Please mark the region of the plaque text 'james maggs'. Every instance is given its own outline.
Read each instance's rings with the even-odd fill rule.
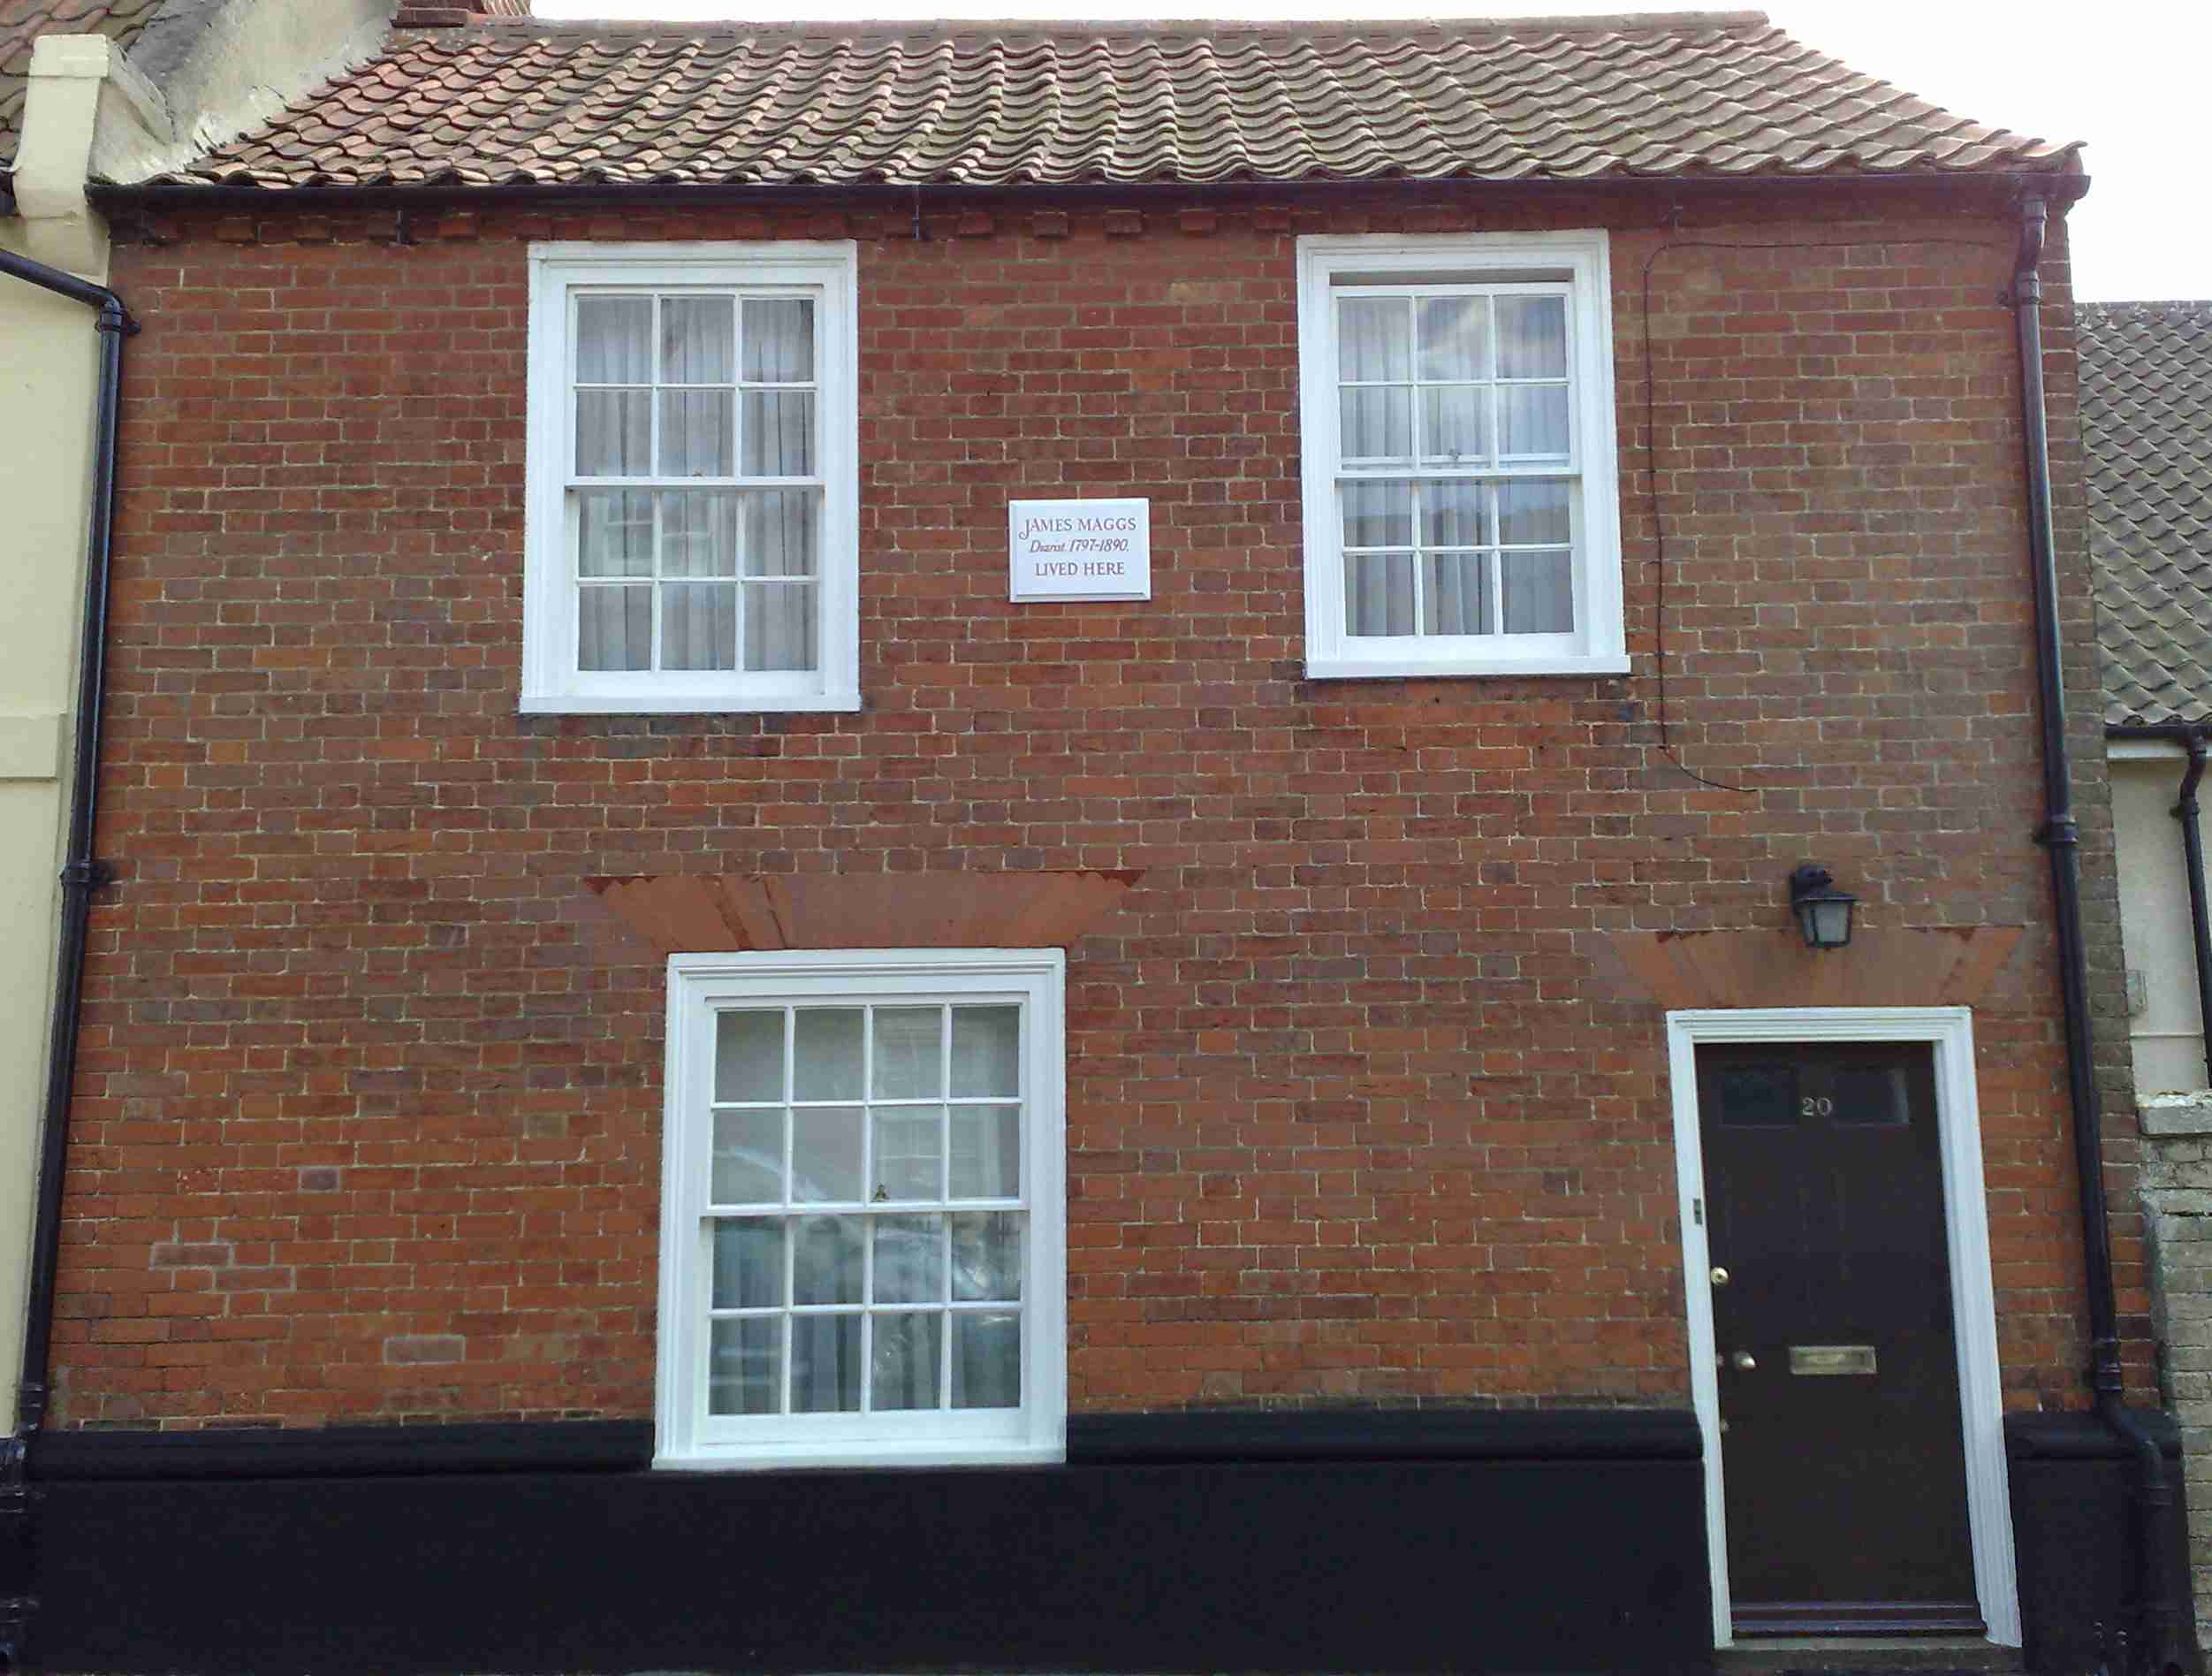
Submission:
[[[1060,554],[1129,554],[1139,522],[1135,516],[1124,515],[1068,517],[1030,517],[1022,519],[1016,531],[1016,539],[1032,555]],[[1121,575],[1126,568],[1120,562],[1095,561],[1079,566],[1075,560],[1035,563],[1035,570],[1039,575]]]

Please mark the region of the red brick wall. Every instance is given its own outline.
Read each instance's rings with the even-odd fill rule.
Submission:
[[[1976,1020],[2003,1356],[2015,1406],[2079,1402],[2080,1284],[2040,817],[2011,317],[1999,305],[2012,231],[1960,205],[1842,205],[1779,220],[1753,197],[1661,220],[1650,201],[1281,210],[996,211],[938,218],[918,244],[898,211],[337,218],[177,219],[118,251],[114,279],[147,325],[130,347],[103,849],[122,870],[96,912],[65,1234],[58,1417],[72,1425],[650,1413],[664,995],[659,961],[616,935],[582,881],[595,875],[1143,869],[1127,908],[1070,951],[1070,1389],[1076,1407],[1343,1398],[1683,1402],[1688,1383],[1661,1015],[1607,954],[1609,932],[1776,926],[1790,866],[1817,858],[1861,896],[1865,924],[2030,926]],[[863,714],[765,719],[518,717],[527,240],[851,235],[860,239]],[[1313,683],[1302,681],[1294,233],[1612,223],[1630,677]],[[1142,606],[1008,606],[1003,501],[1080,491],[1152,499],[1156,598]],[[1649,273],[1670,742],[1701,786],[1661,754],[1641,269],[1661,243],[1823,243],[1828,248],[1667,250]],[[2123,1229],[2124,1311],[2143,1314],[2138,1243]]]

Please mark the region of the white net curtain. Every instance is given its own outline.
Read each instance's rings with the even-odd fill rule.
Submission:
[[[1463,286],[1342,293],[1335,300],[1340,387],[1340,489],[1348,634],[1365,636],[1560,634],[1574,629],[1572,470],[1567,300],[1563,291],[1534,294]]]
[[[718,1027],[710,1227],[713,1247],[708,1412],[716,1414],[865,1413],[1018,1407],[1026,1216],[1022,1166],[1021,1009],[1015,1005],[753,1008],[721,1013]]]
[[[818,667],[818,527],[816,303],[810,297],[620,293],[575,299],[574,478],[579,669],[589,671],[809,671]]]

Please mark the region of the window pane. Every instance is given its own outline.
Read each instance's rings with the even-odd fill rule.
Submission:
[[[1436,635],[1473,635],[1489,631],[1487,600],[1488,565],[1486,554],[1472,552],[1444,552],[1424,555],[1428,602],[1425,632]]]
[[[1414,631],[1413,554],[1348,554],[1345,559],[1347,595],[1346,612],[1347,632],[1355,636],[1411,635]]]
[[[797,1316],[791,1319],[792,1345],[791,1410],[795,1413],[857,1412],[861,1405],[861,1318],[860,1314],[824,1316]]]
[[[1019,1155],[1020,1108],[1016,1106],[955,1106],[950,1110],[950,1194],[954,1199],[1015,1198],[1020,1192]]]
[[[1013,1096],[1019,1094],[1020,1008],[1012,1006],[954,1008],[950,1091],[954,1095]]]
[[[1420,378],[1441,383],[1481,380],[1494,377],[1491,364],[1489,299],[1483,296],[1425,298],[1418,306]]]
[[[708,1383],[709,1413],[715,1415],[775,1413],[781,1410],[781,1353],[784,1321],[780,1317],[721,1319],[711,1322]]]
[[[1505,633],[1570,633],[1573,621],[1570,561],[1568,551],[1506,551],[1501,560],[1502,627]]]
[[[938,1200],[942,1196],[940,1154],[944,1112],[939,1107],[878,1108],[875,1114],[875,1181],[870,1196],[871,1200]]]
[[[1413,545],[1413,490],[1411,484],[1347,483],[1342,488],[1344,526],[1344,545],[1348,548],[1373,547],[1405,547]]]
[[[1508,378],[1565,378],[1568,374],[1566,346],[1565,298],[1555,296],[1497,298],[1499,376]]]
[[[652,300],[643,296],[597,297],[579,297],[576,305],[576,381],[581,384],[621,384],[649,385],[653,381],[650,352]]]
[[[664,585],[661,667],[674,670],[726,670],[735,667],[737,629],[737,583]]]
[[[810,476],[814,473],[813,422],[816,398],[812,391],[749,392],[743,393],[743,474],[748,476]]]
[[[1501,387],[1500,454],[1508,456],[1566,459],[1568,453],[1568,396],[1565,385],[1530,385]]]
[[[931,1007],[882,1008],[875,1010],[874,1075],[873,1097],[880,1099],[941,1097],[942,1008]]]
[[[1411,310],[1407,301],[1396,297],[1340,299],[1338,304],[1339,382],[1410,381]]]
[[[780,1009],[724,1010],[718,1014],[714,1098],[719,1101],[781,1101],[783,1094],[784,1015]]]
[[[713,1254],[711,1304],[715,1308],[780,1307],[785,1302],[784,1268],[785,1227],[781,1223],[764,1220],[717,1219],[713,1223]]]
[[[1342,390],[1342,456],[1347,461],[1402,463],[1411,459],[1411,391],[1410,387],[1365,387]]]
[[[733,382],[734,336],[734,300],[726,296],[672,296],[662,299],[662,382],[669,384],[725,384]]]
[[[942,1316],[934,1312],[879,1314],[875,1317],[871,1406],[878,1411],[937,1408],[939,1405],[939,1388]]]
[[[731,476],[734,455],[733,393],[726,391],[663,391],[660,395],[661,411],[659,476],[678,477]]]
[[[981,1300],[1018,1302],[1022,1297],[1023,1212],[994,1211],[954,1214],[951,1218],[952,1296],[957,1301]]]
[[[1021,1400],[1020,1314],[1016,1313],[962,1312],[953,1315],[951,1406],[957,1409],[1018,1407]]]
[[[580,391],[577,395],[575,472],[578,476],[638,476],[649,475],[651,420],[650,391]]]
[[[750,383],[806,383],[814,381],[814,302],[803,298],[753,298],[744,301],[744,378]]]
[[[716,1204],[746,1204],[782,1200],[784,1110],[774,1108],[720,1111],[714,1115],[711,1192]]]
[[[631,671],[651,667],[651,635],[652,585],[620,587],[588,586],[580,590],[578,667],[586,671]]]
[[[665,576],[732,576],[736,574],[738,497],[734,492],[678,491],[661,496],[661,575]]]
[[[1722,1064],[1714,1070],[1714,1096],[1721,1124],[1733,1127],[1793,1127],[1799,1120],[1796,1069],[1789,1063],[1752,1063]]]
[[[799,1305],[855,1305],[863,1300],[863,1231],[865,1219],[856,1216],[813,1215],[798,1220],[794,1225],[795,1242],[793,1275],[793,1301]]]
[[[926,1215],[882,1215],[876,1218],[873,1301],[879,1303],[942,1302],[946,1297],[943,1254],[944,1217]]]
[[[857,1100],[863,1095],[863,1011],[857,1008],[802,1008],[794,1012],[794,1029],[795,1058],[794,1098],[800,1101]]]
[[[816,585],[810,582],[747,583],[743,584],[745,617],[743,667],[749,670],[812,670],[817,667],[818,596]]]
[[[801,1107],[793,1110],[793,1200],[799,1201],[856,1202],[863,1199],[863,1112],[856,1107]]]
[[[578,574],[583,576],[650,576],[653,573],[654,521],[652,496],[635,491],[583,490],[578,491],[579,532]]]
[[[1834,1077],[1833,1116],[1836,1124],[1848,1125],[1897,1126],[1910,1124],[1910,1110],[1905,1070],[1901,1065],[1863,1069],[1836,1068]]]
[[[1485,524],[1491,491],[1488,484],[1453,481],[1427,483],[1421,485],[1422,545],[1428,547],[1470,547],[1490,545]]]
[[[1423,459],[1458,464],[1479,463],[1490,459],[1488,426],[1492,387],[1486,385],[1454,385],[1425,388],[1421,392],[1423,406]]]
[[[811,490],[757,491],[744,497],[744,571],[749,576],[811,576],[817,573],[817,495]]]
[[[1508,483],[1498,485],[1499,540],[1504,545],[1565,545],[1570,543],[1570,491],[1566,483]]]

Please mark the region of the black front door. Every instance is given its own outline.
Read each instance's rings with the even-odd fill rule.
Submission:
[[[1978,1632],[1932,1051],[1927,1043],[1760,1044],[1700,1046],[1697,1058],[1725,1494],[1728,1573],[1736,1634]]]

